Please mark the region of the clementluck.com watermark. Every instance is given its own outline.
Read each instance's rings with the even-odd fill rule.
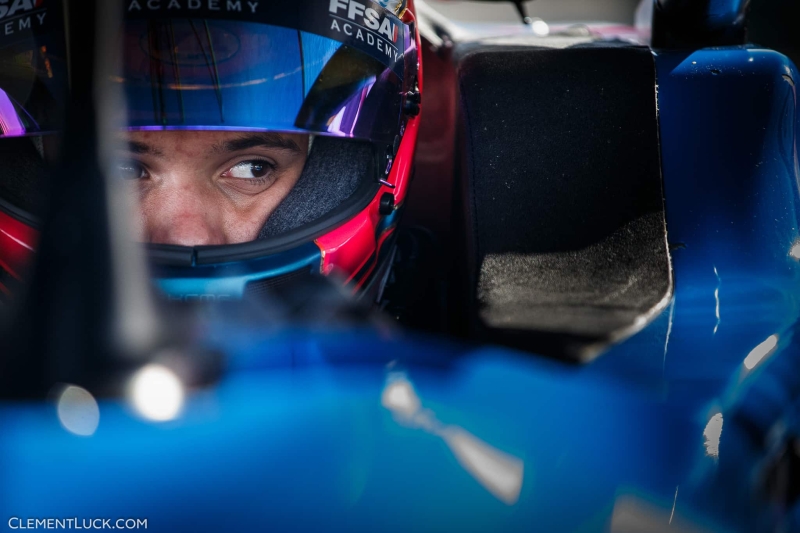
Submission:
[[[30,518],[10,517],[7,523],[9,529],[16,530],[41,529],[71,529],[78,530],[85,529],[90,530],[109,529],[126,530],[147,529],[148,525],[147,519],[133,518],[119,518],[117,519],[105,518]]]

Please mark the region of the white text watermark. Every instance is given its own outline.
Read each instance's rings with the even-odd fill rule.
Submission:
[[[30,518],[10,517],[7,522],[9,529],[16,530],[50,529],[95,530],[109,529],[126,530],[148,529],[147,519],[135,518],[120,518],[116,519],[108,518]]]

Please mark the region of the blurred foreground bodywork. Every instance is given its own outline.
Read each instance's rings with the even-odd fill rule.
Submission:
[[[101,287],[95,275],[75,276],[64,270],[88,265],[67,256],[62,270],[41,264],[36,274],[66,293],[42,293],[26,309],[29,331],[17,331],[19,364],[4,374],[0,424],[0,517],[8,528],[10,518],[144,518],[154,531],[286,530],[655,531],[800,531],[797,478],[793,476],[799,434],[800,346],[796,337],[800,310],[800,257],[796,67],[778,52],[750,46],[729,47],[656,52],[661,168],[674,289],[668,301],[624,340],[602,346],[591,363],[566,364],[508,348],[453,342],[399,331],[320,284],[311,287],[326,306],[282,304],[249,307],[210,306],[198,314],[173,308],[136,338],[149,340],[137,347],[108,334],[131,310],[109,298],[121,292]],[[100,209],[93,218],[75,222],[97,249],[88,264],[113,272],[115,232]],[[103,194],[64,197],[60,207],[77,214],[82,201],[105,205]],[[84,187],[102,185],[100,169],[82,171]],[[80,314],[66,317],[73,303],[50,304],[50,298],[78,298]],[[91,130],[78,150],[96,151]],[[144,277],[125,279],[146,294]],[[301,325],[274,320],[294,313]]]

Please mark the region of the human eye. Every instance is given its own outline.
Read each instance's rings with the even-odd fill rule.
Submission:
[[[266,160],[249,160],[240,162],[229,169],[223,174],[227,177],[249,180],[259,180],[263,179],[273,170],[274,166]]]
[[[112,169],[117,178],[125,181],[129,181],[143,179],[148,176],[147,172],[143,165],[134,161],[120,161],[115,163]]]

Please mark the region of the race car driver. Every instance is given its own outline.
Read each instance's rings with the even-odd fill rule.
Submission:
[[[119,37],[123,60],[109,82],[121,88],[127,105],[118,112],[124,130],[119,134],[112,175],[124,179],[139,202],[139,240],[150,242],[157,283],[171,297],[241,297],[252,290],[302,275],[338,273],[353,289],[379,289],[391,261],[393,232],[408,186],[417,133],[421,80],[412,3],[388,4],[339,0],[325,4],[315,1],[266,4],[230,2],[220,11],[217,3],[194,3],[191,13],[179,3],[131,1],[125,3],[125,23]],[[2,137],[30,137],[34,142],[3,151],[4,162],[22,158],[24,168],[39,168],[42,149],[37,137],[59,132],[54,103],[63,100],[54,81],[68,66],[58,45],[57,3],[52,3],[45,24],[0,42],[0,62],[17,67],[0,73],[0,88],[9,105],[0,105]],[[0,242],[0,282],[19,278],[26,262],[20,258],[36,245],[36,221],[29,204],[18,199],[36,196],[35,180],[20,180],[17,173],[0,177],[0,230],[14,238]]]

